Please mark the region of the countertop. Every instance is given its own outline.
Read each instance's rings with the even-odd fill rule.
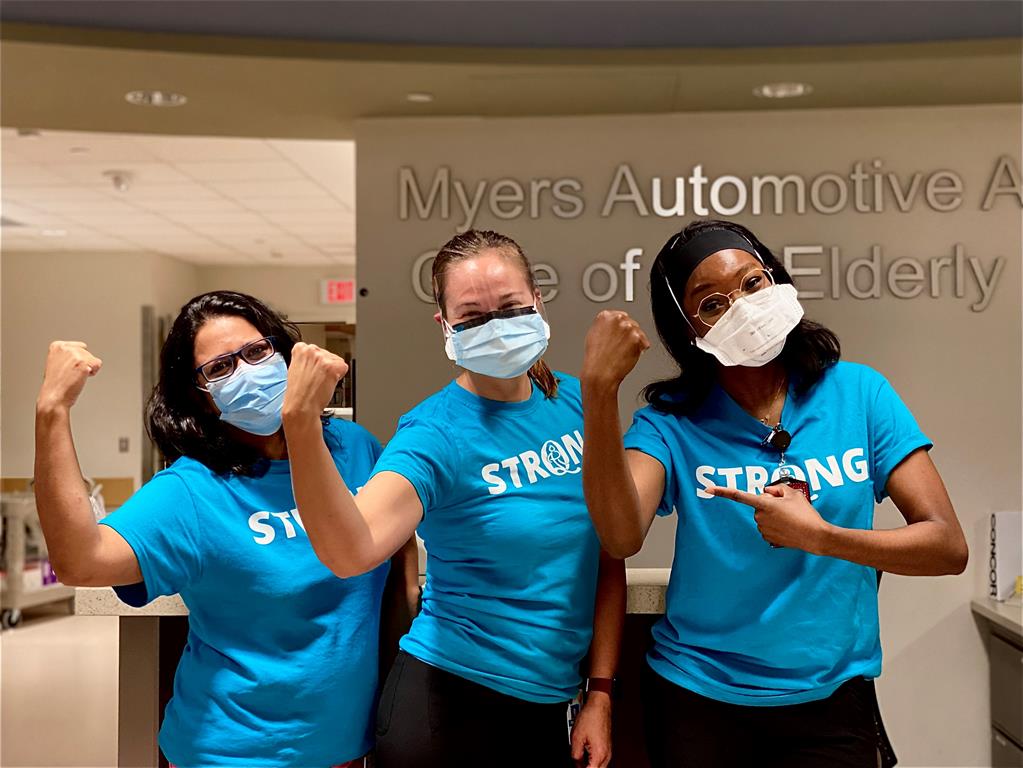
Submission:
[[[973,612],[995,625],[1013,634],[1017,638],[1023,641],[1023,602],[1018,596],[1003,602],[996,601],[987,597],[975,599],[970,603]]]
[[[122,602],[110,587],[80,588],[75,589],[75,611],[76,615],[101,616],[172,616],[187,615],[188,610],[179,595],[159,598],[143,608],[133,608]],[[664,612],[666,586],[670,572],[669,568],[627,568],[627,612],[631,614],[659,614]]]

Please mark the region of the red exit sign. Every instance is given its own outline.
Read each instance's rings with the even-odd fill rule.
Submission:
[[[344,280],[334,279],[324,279],[320,281],[320,294],[321,304],[331,305],[344,304],[350,304],[355,302],[355,281],[351,279]]]

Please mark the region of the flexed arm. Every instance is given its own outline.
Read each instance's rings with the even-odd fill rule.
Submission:
[[[355,498],[344,482],[324,441],[320,416],[338,382],[349,370],[342,358],[314,345],[299,343],[293,348],[282,415],[290,462],[294,495],[309,538],[319,559],[339,577],[349,577],[370,571],[397,552],[411,537],[423,514],[422,504],[412,484],[398,473],[383,472],[373,477]]]
[[[51,563],[60,581],[69,586],[114,586],[141,582],[142,576],[135,553],[121,536],[108,527],[97,525],[88,497],[72,436],[70,413],[88,379],[99,372],[103,362],[90,353],[85,343],[74,341],[54,341],[50,346],[42,385],[36,402],[34,484],[37,508]]]
[[[634,368],[640,356],[650,345],[639,325],[624,312],[603,311],[597,316],[588,332],[581,381],[584,416],[585,447],[583,454],[583,480],[587,506],[605,550],[614,557],[623,558],[638,552],[655,515],[665,484],[665,470],[658,461],[638,451],[626,451],[623,444],[618,410],[618,390],[623,379]]]

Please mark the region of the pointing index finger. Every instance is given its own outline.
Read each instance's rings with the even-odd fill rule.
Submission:
[[[707,489],[707,492],[714,496],[725,498],[756,508],[762,507],[763,497],[728,487],[713,486]]]

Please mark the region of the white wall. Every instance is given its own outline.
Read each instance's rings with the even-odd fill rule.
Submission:
[[[621,204],[604,217],[601,208],[618,163],[630,162],[649,206],[651,176],[686,176],[700,163],[708,176],[797,173],[809,179],[825,171],[848,175],[857,161],[869,170],[875,157],[905,185],[914,172],[955,171],[964,182],[963,202],[955,212],[939,212],[921,196],[904,214],[890,201],[887,212],[793,213],[731,216],[753,228],[775,250],[794,245],[840,246],[843,270],[881,244],[885,268],[897,257],[910,257],[928,269],[931,258],[947,256],[958,242],[989,271],[999,257],[1003,269],[988,306],[977,312],[978,294],[967,266],[962,296],[957,296],[951,272],[942,275],[937,297],[898,298],[884,285],[879,298],[859,300],[842,283],[839,299],[806,300],[807,314],[836,330],[843,343],[845,358],[871,364],[889,377],[935,442],[933,456],[949,488],[972,546],[971,566],[966,576],[935,579],[886,577],[880,594],[886,670],[878,687],[903,766],[975,766],[989,763],[988,690],[985,650],[969,609],[970,598],[982,593],[986,560],[984,521],[992,509],[1020,508],[1020,201],[1001,196],[989,212],[980,211],[985,190],[1000,155],[1019,163],[1020,108],[996,107],[863,110],[532,119],[375,120],[362,123],[357,138],[357,201],[361,287],[370,291],[358,304],[360,393],[360,421],[386,440],[399,414],[442,385],[452,375],[430,307],[415,297],[410,277],[414,259],[444,242],[464,220],[454,192],[447,218],[436,208],[424,219],[412,208],[404,221],[400,215],[399,172],[411,167],[425,190],[440,167],[465,184],[471,200],[479,183],[513,178],[529,189],[530,180],[570,178],[582,185],[585,208],[577,218],[554,215],[548,191],[534,217],[528,204],[520,215],[494,215],[485,198],[474,224],[512,234],[537,262],[552,264],[562,277],[560,295],[547,305],[554,333],[548,358],[557,369],[578,372],[585,330],[599,308],[627,309],[654,335],[646,297],[650,263],[667,237],[692,217],[660,218]],[[600,260],[617,270],[627,249],[643,248],[633,302],[624,301],[623,288],[606,304],[587,300],[580,285],[585,267]],[[647,355],[625,385],[622,410],[631,415],[640,386],[671,370],[665,355],[656,350]],[[673,519],[659,523],[635,565],[666,565],[671,558]],[[897,511],[885,504],[876,518],[879,528],[901,524]],[[827,275],[796,280],[801,289],[830,291]],[[673,181],[664,200],[673,202]]]
[[[173,313],[196,289],[194,267],[172,259],[150,254],[43,253],[23,252],[0,255],[2,276],[2,367],[0,373],[2,428],[2,476],[32,477],[34,406],[50,341],[57,339],[85,341],[103,361],[103,369],[87,386],[73,412],[72,421],[80,462],[86,475],[141,478],[140,438],[142,433],[141,306],[153,305],[159,313]],[[118,438],[129,438],[129,452],[118,451]]]

